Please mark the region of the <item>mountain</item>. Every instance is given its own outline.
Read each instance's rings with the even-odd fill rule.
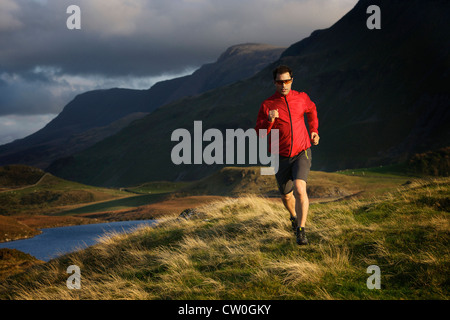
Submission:
[[[132,123],[120,132],[81,152],[55,162],[49,167],[49,171],[64,178],[101,186],[127,186],[153,180],[193,180],[205,177],[225,165],[188,164],[174,165],[171,158],[172,148],[178,143],[170,140],[175,129],[185,128],[193,135],[194,121],[201,120],[203,132],[210,128],[224,129],[253,128],[261,101],[274,93],[271,71],[278,64],[289,64],[294,70],[294,89],[306,92],[317,105],[319,118],[320,146],[312,148],[314,170],[334,171],[342,169],[375,166],[405,161],[413,154],[450,146],[449,118],[450,114],[449,43],[450,26],[446,20],[450,13],[450,1],[438,1],[360,0],[355,7],[330,28],[313,32],[311,36],[290,46],[278,60],[250,78],[191,97],[182,99],[159,108],[149,115]],[[369,5],[378,5],[381,10],[381,29],[369,30],[365,24],[369,16],[366,12]]]
[[[165,99],[160,105],[166,104],[187,96],[194,96],[201,93],[230,84],[236,81],[245,79],[256,74],[269,64],[277,60],[286,48],[263,44],[248,43],[229,47],[218,59],[215,63],[205,64],[191,75],[172,80],[163,81],[156,84],[152,89],[164,91],[161,97]]]
[[[349,13],[329,29],[316,32],[306,39],[293,45],[284,52],[281,59],[297,70],[297,85],[310,94],[319,106],[322,145],[317,151],[319,169],[338,169],[378,165],[407,160],[411,155],[450,145],[450,133],[448,124],[450,119],[450,85],[449,71],[450,42],[448,36],[450,29],[447,19],[450,13],[450,3],[446,1],[365,1],[360,1]],[[367,9],[372,4],[379,5],[381,12],[381,30],[366,29]]]
[[[195,95],[233,82],[253,75],[278,58],[285,48],[262,44],[246,43],[230,47],[213,63],[205,64],[191,75],[159,82],[147,90],[137,90],[116,88],[105,90],[90,91],[77,96],[65,106],[62,112],[42,129],[31,135],[0,147],[0,165],[15,164],[25,164],[44,169],[53,161],[80,151],[100,141],[109,136],[117,133],[132,122],[150,113],[160,106],[186,96]]]

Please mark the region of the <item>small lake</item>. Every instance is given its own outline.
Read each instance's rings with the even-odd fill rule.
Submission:
[[[104,223],[83,225],[50,228],[42,229],[42,233],[32,238],[0,243],[0,248],[5,248],[16,249],[29,254],[40,260],[48,261],[61,255],[83,249],[96,243],[100,237],[110,232],[118,232],[123,233],[132,231],[142,224],[149,225],[156,223],[156,220],[134,220],[132,221],[125,221]]]

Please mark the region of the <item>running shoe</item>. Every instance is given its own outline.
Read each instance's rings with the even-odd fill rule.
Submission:
[[[298,227],[296,230],[296,241],[298,245],[306,245],[308,244],[308,240],[305,233],[305,228],[303,227]]]
[[[297,229],[298,225],[297,220],[298,219],[294,217],[290,217],[290,219],[292,226],[292,230],[295,232]]]

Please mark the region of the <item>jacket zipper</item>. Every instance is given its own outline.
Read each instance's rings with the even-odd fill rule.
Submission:
[[[293,144],[293,130],[292,119],[289,106],[287,99],[287,98],[288,97],[284,96],[285,100],[288,110],[290,120],[291,132],[291,142],[290,146],[289,157],[291,157],[292,150]]]

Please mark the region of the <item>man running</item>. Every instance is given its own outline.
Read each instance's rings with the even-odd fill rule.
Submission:
[[[293,79],[293,72],[288,66],[279,66],[273,72],[273,76],[276,92],[262,103],[258,115],[255,129],[258,134],[260,129],[266,129],[268,135],[272,129],[279,129],[279,168],[276,174],[276,179],[283,203],[289,212],[292,226],[296,233],[297,243],[305,246],[308,242],[305,232],[305,227],[309,206],[309,201],[306,189],[307,179],[310,171],[312,156],[310,147],[319,143],[317,108],[306,93],[291,90]],[[307,117],[310,135],[305,125],[304,117],[305,113]]]

